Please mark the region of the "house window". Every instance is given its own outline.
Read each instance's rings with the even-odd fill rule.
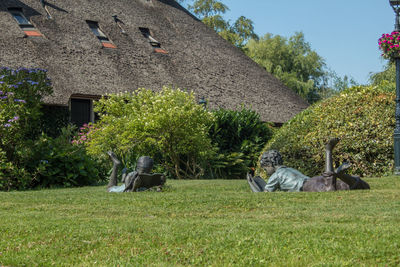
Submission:
[[[70,109],[71,123],[72,123],[78,127],[82,127],[81,126],[90,122],[94,122],[94,117],[92,105],[92,100],[88,99],[75,99],[71,98],[70,101]]]
[[[28,19],[24,16],[22,8],[9,8],[8,10],[10,13],[12,15],[26,35],[27,36],[35,37],[39,37],[43,35],[32,25]]]
[[[101,30],[99,27],[98,22],[92,21],[86,21],[88,25],[94,34],[99,40],[105,48],[117,48],[109,39]]]
[[[153,37],[149,29],[147,28],[138,27],[144,37],[147,38],[151,46],[154,48],[154,52],[159,53],[167,54],[168,52],[165,50],[161,48],[161,44]]]

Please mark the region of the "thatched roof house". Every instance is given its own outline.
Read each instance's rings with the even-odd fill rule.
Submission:
[[[308,106],[304,101],[270,74],[261,68],[238,49],[220,37],[173,0],[48,0],[0,0],[0,66],[45,68],[53,83],[55,94],[45,101],[51,105],[69,106],[73,117],[83,113],[92,120],[91,100],[108,93],[134,90],[140,87],[158,90],[164,85],[172,85],[194,91],[199,98],[204,97],[211,108],[219,107],[234,108],[242,104],[250,105],[261,114],[263,120],[278,123],[283,123]]]

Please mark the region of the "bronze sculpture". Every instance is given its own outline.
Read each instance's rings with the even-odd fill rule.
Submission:
[[[333,169],[332,152],[335,146],[339,142],[340,138],[333,138],[325,145],[325,152],[326,156],[325,160],[326,164],[325,170],[322,175],[313,177],[311,178],[292,168],[289,168],[283,165],[283,161],[279,152],[275,150],[269,150],[262,155],[260,162],[261,167],[270,175],[268,182],[265,182],[260,176],[254,177],[250,174],[247,174],[247,180],[253,192],[272,192],[278,190],[294,192],[293,191],[319,192],[345,190],[370,189],[370,186],[358,176],[353,176],[345,173],[346,169],[348,169],[350,165],[349,163],[343,163],[340,167],[335,170]]]
[[[130,192],[143,191],[149,189],[153,187],[157,187],[157,190],[160,191],[166,180],[165,176],[163,174],[157,173],[152,174],[151,172],[154,163],[152,158],[145,156],[140,157],[137,161],[136,170],[127,174],[125,171],[122,175],[122,185],[118,186],[117,176],[119,167],[121,163],[113,152],[109,151],[108,154],[113,163],[113,167],[112,172],[110,176],[109,181],[107,188],[107,192]]]

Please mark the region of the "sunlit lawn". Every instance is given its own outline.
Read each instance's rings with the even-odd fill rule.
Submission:
[[[251,193],[245,180],[222,180],[168,181],[166,192],[147,192],[114,194],[105,192],[105,187],[88,187],[82,188],[0,193],[0,266],[143,266],[185,266],[190,265],[211,266],[361,266],[400,266],[400,177],[366,179],[373,190],[320,193]]]

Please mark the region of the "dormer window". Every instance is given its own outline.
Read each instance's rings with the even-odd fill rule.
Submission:
[[[98,22],[92,21],[86,21],[88,25],[94,34],[99,40],[105,48],[117,48],[109,39],[101,30],[99,27]]]
[[[139,28],[143,36],[148,39],[150,44],[154,47],[156,48],[160,48],[161,46],[159,42],[151,36],[150,30],[147,28],[143,28],[141,27]]]
[[[149,29],[147,28],[138,27],[144,37],[147,38],[150,44],[154,49],[154,52],[159,53],[167,54],[168,52],[165,50],[161,48],[161,44],[153,37]]]
[[[121,33],[126,34],[126,32],[123,27],[124,23],[116,16],[118,15],[114,15],[112,16],[115,22],[121,30]]]
[[[27,36],[42,36],[42,35],[31,23],[28,19],[24,16],[22,8],[9,8],[8,10],[10,13],[12,15],[26,35]]]

